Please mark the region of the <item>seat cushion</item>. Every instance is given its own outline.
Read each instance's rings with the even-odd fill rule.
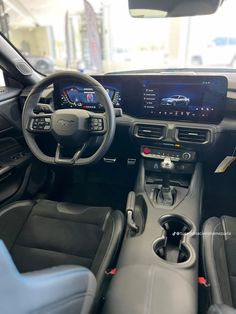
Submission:
[[[98,286],[102,279],[105,271],[115,253],[121,238],[124,223],[122,213],[118,211],[113,211],[108,207],[92,207],[74,204],[64,203],[59,203],[47,200],[41,200],[33,202],[17,202],[3,209],[0,215],[0,236],[6,244],[19,271],[23,273],[61,265],[78,265],[90,268],[97,278]]]
[[[203,227],[203,256],[206,275],[211,287],[212,302],[216,304],[220,304],[224,303],[230,306],[236,307],[236,218],[234,217],[224,216],[220,218],[212,217],[206,221]]]

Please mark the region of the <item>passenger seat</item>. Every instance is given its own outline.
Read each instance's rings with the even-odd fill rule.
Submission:
[[[236,313],[236,310],[231,308],[236,308],[236,217],[222,216],[221,218],[213,217],[209,219],[204,223],[203,230],[203,259],[206,277],[211,286],[211,303],[219,305],[225,304],[229,306],[223,307],[219,306],[211,307],[211,312],[209,309],[209,313]]]

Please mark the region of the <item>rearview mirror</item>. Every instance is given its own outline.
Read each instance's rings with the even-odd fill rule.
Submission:
[[[174,17],[189,16],[202,15],[206,15],[215,13],[221,4],[222,4],[223,0],[129,0],[129,9],[131,17],[140,18],[153,18]]]

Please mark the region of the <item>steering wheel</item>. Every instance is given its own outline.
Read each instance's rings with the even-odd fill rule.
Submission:
[[[43,162],[50,164],[79,165],[88,165],[99,161],[105,155],[111,144],[115,133],[115,115],[112,102],[107,92],[99,82],[87,75],[70,71],[65,71],[52,74],[43,79],[33,87],[26,100],[23,111],[22,118],[22,125],[24,137],[31,151],[37,158]],[[105,113],[95,113],[80,109],[60,109],[50,113],[35,113],[35,109],[42,93],[47,87],[57,82],[59,80],[69,80],[87,87],[91,88],[95,91],[98,101],[104,108]],[[57,146],[54,157],[46,155],[39,147],[36,141],[36,135],[49,132],[52,134],[57,143]],[[103,138],[100,146],[92,156],[86,157],[81,157],[88,146],[93,136],[102,136]],[[62,156],[62,147],[72,147],[77,149],[72,158]]]

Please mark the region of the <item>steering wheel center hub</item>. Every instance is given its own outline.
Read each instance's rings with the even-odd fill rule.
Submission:
[[[57,142],[63,145],[75,145],[77,146],[84,143],[88,136],[89,130],[89,120],[90,116],[88,112],[84,110],[62,109],[64,110],[59,110],[53,113],[51,119],[51,125],[52,133]]]

